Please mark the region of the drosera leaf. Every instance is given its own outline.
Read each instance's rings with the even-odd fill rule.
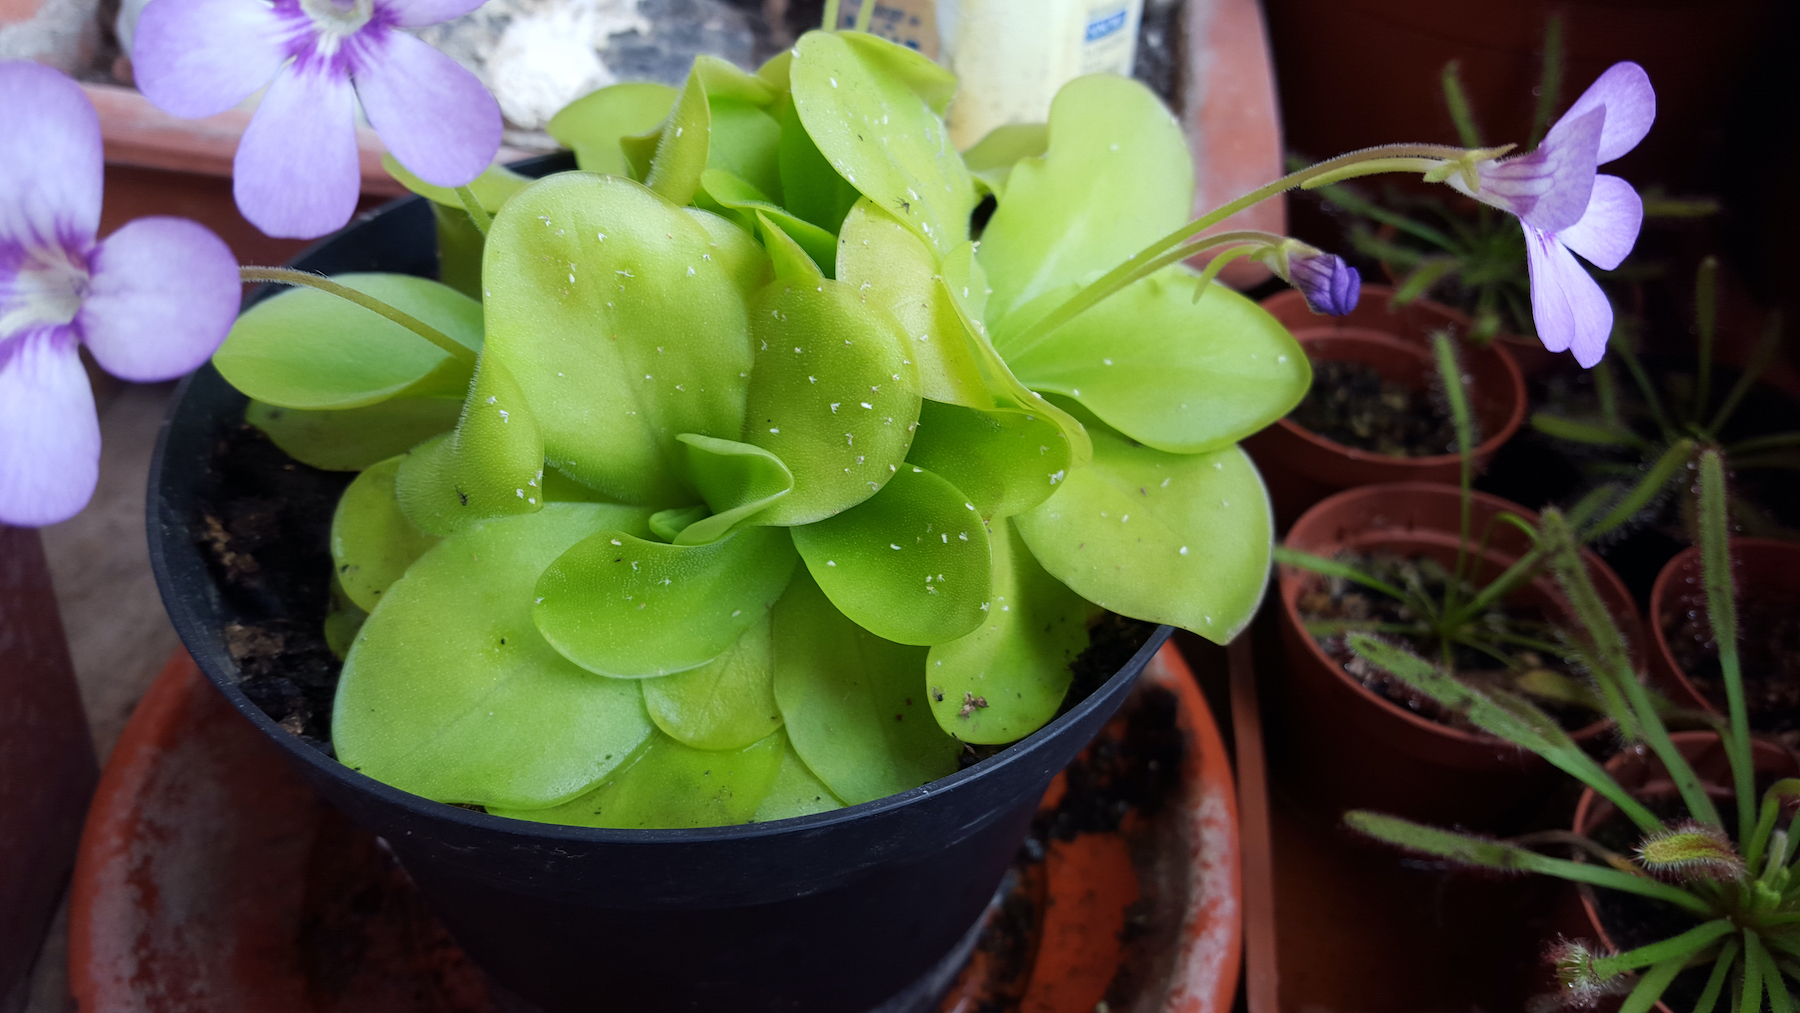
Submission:
[[[922,675],[927,650],[881,639],[841,614],[804,570],[800,570],[774,611],[775,691],[790,742],[807,767],[843,802],[854,805],[909,789],[954,772],[961,744],[941,731],[925,702]]]
[[[539,631],[565,657],[596,674],[631,679],[666,675],[701,666],[725,653],[780,598],[798,559],[786,530],[749,526],[705,545],[679,545],[647,540],[622,531],[602,531],[574,545],[546,568],[536,584],[534,613]]]
[[[874,495],[905,459],[920,408],[917,369],[902,353],[903,338],[891,314],[863,303],[852,286],[819,278],[810,284],[776,281],[750,303],[750,327],[755,349],[742,439],[777,456],[794,476],[794,490],[757,518],[759,523],[781,525],[804,524],[834,515]]]
[[[777,116],[781,131],[778,159],[786,207],[795,215],[813,224],[829,234],[836,234],[848,211],[861,196],[860,192],[837,171],[819,150],[803,125],[791,98],[781,103]]]
[[[492,813],[510,818],[565,825],[628,829],[672,829],[737,825],[750,821],[780,771],[784,743],[779,732],[739,750],[719,751],[696,749],[658,732],[629,766],[616,771],[590,792],[553,808],[532,810],[488,809]]]
[[[800,39],[789,71],[794,104],[806,131],[828,164],[874,203],[889,211],[942,254],[968,239],[969,218],[977,200],[974,185],[939,115],[955,84],[954,77],[920,54],[868,34],[812,32]]]
[[[790,742],[786,742],[781,765],[768,793],[750,822],[762,823],[831,811],[843,807],[844,803],[806,765]]]
[[[402,510],[420,531],[444,536],[478,519],[539,511],[544,503],[541,486],[544,468],[544,445],[537,419],[507,367],[493,356],[483,354],[456,430],[418,445],[401,458],[394,487]]]
[[[1005,186],[1014,165],[1023,158],[1042,156],[1047,149],[1049,140],[1047,123],[1010,124],[997,127],[962,154],[964,162],[973,176],[987,186],[997,198],[1004,199]]]
[[[349,409],[374,404],[403,393],[410,396],[460,396],[467,392],[469,368],[414,332],[367,309],[315,288],[295,287],[260,302],[240,315],[212,362],[233,386],[256,400],[290,409]],[[482,305],[436,281],[399,274],[352,273],[333,277],[336,282],[380,300],[420,320],[470,349],[478,352],[483,346]]]
[[[1048,501],[1016,518],[1021,534],[1044,569],[1084,598],[1111,611],[1142,620],[1179,626],[1220,644],[1230,641],[1252,618],[1266,585],[1273,529],[1267,493],[1249,459],[1235,446],[1199,455],[1176,455],[1133,444],[1116,434],[1092,429],[1095,451],[1091,464],[1071,470]]]
[[[680,544],[704,544],[724,536],[737,525],[755,516],[791,491],[794,483],[792,474],[778,457],[755,445],[692,434],[681,434],[678,438],[684,447],[687,478],[700,493],[712,511],[711,516],[695,522],[673,540]]]
[[[940,476],[965,493],[982,517],[1007,517],[1026,511],[1049,497],[1071,466],[1071,447],[1062,429],[1046,413],[1010,408],[976,409],[926,400],[907,461]]]
[[[844,220],[837,239],[836,276],[862,294],[864,299],[893,313],[907,339],[905,355],[918,362],[922,395],[928,399],[983,408],[994,405],[955,307],[938,281],[939,259],[935,251],[895,217],[863,197]]]
[[[378,463],[363,471],[344,491],[334,511],[330,539],[335,575],[346,596],[364,611],[373,611],[385,591],[404,574],[408,567],[441,539],[418,530],[402,511],[396,497],[395,480],[402,458],[396,457]]]
[[[703,221],[629,179],[567,172],[545,179],[513,199],[493,221],[486,272],[489,355],[505,360],[539,418],[546,459],[572,477],[620,501],[663,506],[694,501],[672,464],[677,434],[687,432],[737,439],[742,431],[751,355],[740,277]]]
[[[965,742],[992,744],[1013,742],[1038,729],[1056,715],[1072,680],[1070,664],[1089,644],[1086,620],[1089,604],[1041,568],[1011,523],[997,518],[992,535],[993,597],[978,629],[960,639],[931,647],[926,664],[926,688],[932,711],[943,731]]]
[[[488,214],[496,213],[511,196],[531,183],[532,179],[503,165],[493,164],[467,185]],[[382,167],[409,191],[424,197],[440,206],[451,209],[466,217],[467,212],[455,189],[428,184],[414,175],[389,154],[384,152],[381,157]]]
[[[1196,274],[1178,265],[1144,279],[1107,298],[1022,351],[1010,348],[1004,334],[995,334],[995,345],[1017,377],[1031,389],[1071,396],[1112,427],[1145,444],[1172,453],[1201,453],[1235,443],[1286,415],[1308,392],[1312,376],[1306,354],[1285,328],[1261,307],[1221,284],[1208,284],[1204,297],[1195,302],[1201,284]]]
[[[577,164],[583,171],[628,177],[629,169],[620,145],[621,138],[654,130],[668,117],[678,92],[670,86],[647,82],[627,82],[600,89],[572,102],[551,118],[545,130],[561,144],[574,152]]]
[[[358,471],[401,453],[430,437],[453,429],[463,406],[462,397],[398,397],[360,408],[335,410],[312,410],[283,408],[252,400],[245,409],[245,420],[268,436],[281,449],[297,461],[322,470]]]
[[[439,543],[390,588],[359,634],[344,666],[336,697],[332,733],[338,757],[345,764],[394,787],[438,801],[524,808],[550,807],[585,792],[630,755],[654,730],[635,683],[597,677],[566,661],[538,635],[531,616],[533,586],[544,567],[571,545],[598,529],[644,530],[648,509],[593,504],[554,504],[539,513],[483,522]]]
[[[892,480],[870,499],[836,516],[792,529],[793,541],[814,579],[837,608],[859,625],[885,639],[912,645],[942,644],[967,635],[982,623],[990,598],[993,566],[987,530],[979,514],[961,491],[942,478],[913,465],[902,465]]]
[[[771,621],[767,612],[747,628],[723,655],[695,669],[643,681],[646,705],[653,720],[666,735],[698,749],[729,750],[742,748],[771,734],[782,725],[773,691],[774,668]]]
[[[994,292],[985,318],[991,327],[1035,297],[1071,283],[1085,283],[1187,222],[1192,212],[1195,173],[1182,129],[1159,99],[1140,82],[1108,74],[1078,77],[1061,88],[1052,102],[1048,123],[1048,146],[1044,156],[1019,159],[1006,180],[1005,196],[984,229],[979,256]]]

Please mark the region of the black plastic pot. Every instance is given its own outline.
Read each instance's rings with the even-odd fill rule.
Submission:
[[[1120,671],[1078,705],[1026,740],[940,781],[891,797],[828,813],[765,824],[686,830],[629,831],[563,827],[516,821],[430,801],[366,778],[281,728],[242,693],[222,631],[230,623],[253,618],[219,589],[189,531],[220,427],[240,420],[246,400],[207,365],[185,382],[160,434],[150,479],[148,529],[153,568],[173,625],[203,671],[241,713],[277,743],[316,789],[358,823],[384,838],[464,947],[498,981],[548,1010],[808,1011],[862,1013],[901,993],[929,1001],[925,983],[983,912],[1017,849],[1048,781],[1085,746],[1122,702],[1142,667],[1172,631],[1162,626]],[[418,198],[397,202],[302,255],[293,266],[314,271],[382,270],[436,276],[434,225],[430,206]]]

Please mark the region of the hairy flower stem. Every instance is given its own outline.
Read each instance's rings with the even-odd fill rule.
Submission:
[[[477,353],[413,316],[363,293],[316,274],[285,268],[259,267],[241,267],[239,273],[244,282],[265,282],[314,288],[346,300],[380,315],[412,331],[438,347],[452,357],[473,367],[477,359]]]
[[[1460,462],[1460,496],[1459,535],[1453,580],[1447,586],[1443,610],[1446,615],[1455,614],[1457,605],[1456,599],[1465,575],[1472,517],[1473,422],[1456,347],[1448,333],[1438,330],[1431,338],[1437,366],[1451,410]],[[1450,661],[1449,648],[1446,644],[1446,662]]]
[[[1732,590],[1725,480],[1722,456],[1716,448],[1707,448],[1700,455],[1701,558],[1709,621],[1718,650],[1720,664],[1726,687],[1730,727],[1727,743],[1738,798],[1740,842],[1752,839],[1756,812],[1749,728],[1738,647],[1735,608]]]
[[[488,234],[491,223],[491,218],[470,187],[465,185],[453,188],[473,224],[484,238]]]
[[[1014,355],[1022,354],[1061,326],[1114,293],[1177,260],[1181,260],[1206,247],[1186,241],[1235,214],[1270,197],[1298,187],[1310,189],[1346,179],[1391,172],[1433,172],[1448,164],[1460,163],[1475,153],[1463,148],[1440,145],[1397,144],[1375,147],[1348,153],[1289,174],[1201,216],[1142,249],[1025,330],[1013,343]],[[1484,157],[1497,157],[1498,149],[1478,153]],[[1178,249],[1187,251],[1172,258],[1164,257]]]

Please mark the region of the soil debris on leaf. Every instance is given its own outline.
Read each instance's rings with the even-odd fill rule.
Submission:
[[[1307,395],[1288,417],[1309,431],[1347,447],[1398,457],[1432,456],[1455,452],[1456,434],[1452,416],[1429,389],[1412,388],[1384,378],[1373,366],[1349,361],[1322,360],[1313,362],[1313,382]]]

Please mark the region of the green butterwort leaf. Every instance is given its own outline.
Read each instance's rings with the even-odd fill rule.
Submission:
[[[378,780],[426,798],[499,807],[540,808],[558,804],[587,790],[626,759],[653,731],[636,683],[596,677],[565,660],[539,636],[532,620],[533,587],[544,567],[574,543],[600,529],[645,530],[646,509],[592,504],[553,504],[539,513],[479,523],[430,549],[384,596],[358,636],[341,673],[333,719],[333,741],[340,761]]]
[[[695,199],[710,199],[743,228],[751,232],[760,232],[760,219],[766,218],[790,240],[798,244],[828,277],[833,273],[836,245],[834,237],[829,233],[770,202],[763,193],[740,178],[722,170],[709,168],[702,174],[702,190]]]
[[[964,327],[965,340],[975,355],[986,385],[1002,401],[1033,414],[1043,412],[1058,426],[1069,443],[1073,461],[1084,464],[1092,455],[1092,444],[1082,423],[1060,407],[1051,403],[1020,381],[991,343],[982,315],[988,290],[985,275],[975,258],[973,243],[964,243],[945,256],[939,284],[951,300]]]
[[[806,765],[789,741],[785,747],[781,765],[774,781],[751,821],[755,823],[769,822],[834,810],[843,807],[843,803]]]
[[[740,100],[716,98],[711,101],[711,130],[708,167],[726,172],[758,190],[778,206],[782,197],[778,158],[780,126],[764,108]]]
[[[782,130],[778,155],[784,198],[787,207],[794,214],[831,234],[836,233],[849,210],[861,196],[860,192],[839,173],[819,150],[803,125],[793,100],[781,102],[777,118]]]
[[[1014,124],[997,127],[963,153],[963,161],[973,176],[985,184],[999,198],[1004,198],[1005,186],[1014,165],[1021,159],[1042,156],[1048,148],[1049,138],[1047,124]]]
[[[685,205],[692,201],[707,163],[711,120],[710,105],[697,69],[689,76],[662,130],[644,184],[675,205]]]
[[[923,237],[941,255],[967,239],[969,218],[977,200],[973,183],[940,118],[941,103],[954,88],[954,77],[919,54],[871,35],[816,32],[805,35],[796,46],[790,74],[794,103],[807,132],[829,164],[864,195]]]
[[[1269,565],[1272,525],[1266,490],[1248,458],[1236,446],[1200,455],[1175,455],[1132,444],[1111,432],[1093,430],[1095,453],[1090,465],[1072,469],[1049,500],[1016,518],[1020,532],[1043,568],[1085,599],[1112,611],[1143,620],[1180,626],[1223,645],[1251,619],[1263,593]]]
[[[687,475],[713,512],[711,516],[695,522],[673,540],[680,544],[703,544],[724,536],[736,525],[755,516],[792,490],[794,482],[792,474],[778,457],[755,445],[692,434],[681,434],[678,438],[684,447]]]
[[[1297,405],[1311,385],[1311,372],[1305,352],[1278,321],[1256,304],[1222,285],[1211,283],[1198,303],[1199,278],[1184,267],[1173,267],[1112,295],[1023,351],[1010,349],[1002,336],[995,343],[1016,375],[1032,389],[1067,395],[1134,440],[1171,453],[1199,453],[1226,446],[1266,427]]]
[[[703,504],[667,509],[652,515],[649,522],[650,530],[655,537],[666,542],[675,542],[682,531],[697,521],[709,516],[711,510]]]
[[[611,503],[602,493],[570,478],[553,467],[546,465],[544,469],[544,476],[540,482],[544,503],[564,502],[586,502]]]
[[[903,465],[889,483],[868,500],[836,516],[793,529],[793,542],[817,583],[836,606],[859,625],[888,640],[915,645],[942,644],[968,634],[980,625],[991,594],[992,561],[987,530],[978,512],[961,491],[942,478],[912,465]]]
[[[578,543],[549,565],[537,582],[535,614],[539,632],[566,657],[591,672],[623,679],[666,675],[701,666],[725,653],[781,597],[797,558],[786,530],[749,526],[708,545],[678,545],[646,540],[621,531],[602,531]]]
[[[290,288],[251,307],[240,316],[212,361],[231,385],[255,399],[289,409],[347,409],[373,404],[403,393],[410,396],[461,396],[467,392],[469,368],[410,330],[360,306],[314,288]],[[482,348],[482,305],[439,282],[399,274],[345,274],[332,279],[406,312],[474,351]]]
[[[1010,522],[996,518],[991,542],[993,557],[993,595],[979,628],[965,637],[932,647],[926,663],[926,683],[931,708],[942,730],[963,741],[990,744],[1013,742],[1040,728],[1056,715],[1072,679],[1070,664],[1089,644],[1086,621],[1089,604],[1042,569]]]
[[[438,281],[475,300],[482,298],[481,275],[485,236],[462,208],[455,209],[433,202],[431,206],[437,236]]]
[[[246,408],[245,418],[287,454],[305,464],[325,470],[356,471],[404,452],[427,438],[454,428],[462,408],[462,398],[434,397],[424,398],[400,397],[353,409],[319,411],[283,408],[252,400]]]
[[[773,691],[774,667],[771,620],[766,610],[723,654],[699,668],[643,681],[646,705],[653,720],[664,733],[694,748],[714,750],[737,750],[768,736],[782,725]]]
[[[544,446],[537,421],[514,379],[502,362],[483,354],[462,417],[454,431],[419,445],[401,458],[395,485],[400,506],[419,531],[446,536],[478,519],[538,511],[543,505]]]
[[[677,205],[689,204],[700,184],[701,172],[711,164],[761,184],[772,180],[774,186],[780,185],[775,160],[780,128],[760,108],[775,97],[768,84],[717,57],[702,54],[697,59],[661,133],[645,184]],[[716,145],[724,148],[715,162],[712,151]]]
[[[806,287],[814,287],[826,277],[823,269],[810,253],[765,214],[758,210],[755,215],[757,232],[769,254],[776,280]]]
[[[905,458],[919,412],[917,369],[902,353],[903,338],[891,314],[862,302],[853,286],[822,279],[812,286],[776,281],[750,304],[751,335],[756,349],[745,416],[743,440],[767,450],[783,461],[794,477],[794,490],[757,517],[760,524],[791,525],[810,523],[856,505],[878,490]]]
[[[892,311],[907,338],[905,354],[918,362],[922,396],[934,400],[984,408],[993,406],[993,399],[985,384],[956,309],[938,281],[939,259],[931,247],[893,216],[865,198],[858,201],[844,221],[837,240],[837,277],[861,292],[866,300]]]
[[[553,116],[545,128],[560,144],[574,152],[578,166],[585,171],[621,176],[631,175],[619,142],[624,136],[641,134],[658,128],[671,112],[677,93],[676,89],[662,84],[631,81],[603,88],[574,101]]]
[[[927,650],[885,641],[843,616],[803,569],[773,611],[776,664],[775,692],[789,740],[808,768],[843,802],[854,804],[888,796],[955,772],[961,744],[941,731],[926,705],[922,675]]]
[[[736,825],[750,821],[778,775],[784,751],[783,736],[777,733],[738,751],[697,750],[658,732],[628,767],[616,771],[592,791],[554,808],[532,810],[488,809],[495,814],[511,818],[575,826],[633,829],[670,829]]]
[[[739,277],[702,221],[628,179],[567,172],[545,179],[509,202],[492,224],[487,265],[488,354],[506,362],[539,418],[547,459],[572,477],[621,501],[665,506],[695,499],[672,465],[676,434],[689,432],[735,439],[742,432],[744,398],[752,359]]]
[[[1140,82],[1107,74],[1097,74],[1073,79],[1059,91],[1050,108],[1047,154],[1017,161],[1005,184],[1005,197],[984,229],[979,256],[993,290],[986,321],[992,326],[1037,296],[1071,283],[1085,283],[1190,220],[1195,174],[1182,130],[1161,101]]]
[[[1028,510],[1050,496],[1071,465],[1071,449],[1065,434],[1046,413],[1009,408],[976,409],[925,400],[907,461],[946,479],[965,494],[982,517],[1008,517]]]
[[[499,164],[493,164],[467,185],[488,214],[496,213],[512,195],[532,182],[532,178]],[[455,189],[427,183],[410,172],[390,154],[382,153],[381,160],[382,167],[410,192],[425,197],[435,204],[457,211],[467,218],[467,212]]]
[[[714,212],[692,206],[681,209],[704,227],[711,238],[713,246],[710,252],[712,262],[720,264],[735,283],[741,295],[747,299],[772,280],[772,268],[767,254],[752,235],[752,231]]]
[[[790,49],[783,49],[767,60],[759,67],[756,73],[757,77],[765,82],[778,96],[785,95],[789,88],[789,71],[793,55]]]
[[[347,655],[368,614],[350,599],[338,581],[333,579],[326,615],[323,624],[323,634],[329,649],[341,662]]]
[[[653,160],[660,145],[663,131],[660,124],[646,132],[620,137],[619,146],[626,164],[628,178],[641,183],[647,182]]]
[[[378,463],[365,470],[345,489],[334,511],[330,542],[336,577],[347,597],[364,611],[373,611],[383,594],[421,555],[441,539],[418,530],[402,511],[396,498],[395,480],[402,458],[396,457]]]

